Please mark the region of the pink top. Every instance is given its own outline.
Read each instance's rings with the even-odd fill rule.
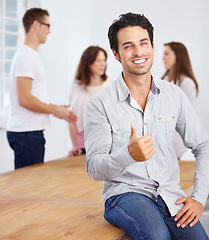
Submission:
[[[85,148],[84,143],[84,130],[80,132],[78,132],[77,137],[78,144],[79,148]]]

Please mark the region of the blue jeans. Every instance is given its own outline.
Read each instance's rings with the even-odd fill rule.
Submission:
[[[43,162],[44,160],[45,146],[44,148],[45,142],[45,140],[42,129],[41,131],[20,132],[12,132],[8,131],[7,133],[7,137],[10,147],[13,149],[15,157],[15,169],[16,169],[34,164]]]
[[[80,154],[86,154],[86,152],[85,148],[81,148],[82,153]]]
[[[117,226],[124,230],[133,240],[137,239],[144,240],[178,240],[204,240],[209,239],[200,222],[198,222],[194,227],[177,228],[174,219],[170,214],[167,207],[164,202],[160,196],[158,196],[156,201],[142,194],[130,192],[115,196],[111,197],[106,201],[105,206],[105,213],[104,215],[105,219],[113,225]]]

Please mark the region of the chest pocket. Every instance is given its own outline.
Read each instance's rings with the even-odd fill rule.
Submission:
[[[124,123],[113,124],[112,127],[112,149],[117,150],[117,149],[123,147],[121,146],[127,145],[131,134],[131,123],[127,122],[122,122]]]
[[[175,114],[171,114],[169,115],[161,115],[155,116],[155,129],[156,139],[159,145],[160,144],[162,146],[167,146],[168,143],[172,141],[173,141],[174,134],[175,130],[176,122],[176,116]]]

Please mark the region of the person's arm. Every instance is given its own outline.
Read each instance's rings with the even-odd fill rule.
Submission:
[[[182,107],[180,116],[177,122],[176,130],[178,131],[182,138],[186,147],[191,148],[196,158],[195,169],[195,174],[193,191],[191,197],[186,198],[184,197],[179,199],[176,203],[177,204],[185,203],[183,207],[175,217],[175,221],[177,221],[177,226],[183,228],[189,224],[190,227],[194,226],[197,222],[201,216],[206,202],[208,197],[209,189],[209,137],[207,133],[203,128],[201,123],[197,117],[192,106],[187,98],[183,92],[181,95],[182,99],[181,101]]]
[[[69,122],[73,122],[77,120],[77,118],[72,112],[68,110],[67,106],[60,106],[52,104],[47,104],[42,102],[34,96],[31,93],[32,83],[33,79],[26,77],[17,77],[16,80],[16,87],[17,91],[18,103],[23,107],[29,110],[34,112],[48,114],[52,114],[57,117],[61,119],[63,119]]]
[[[77,133],[77,128],[75,122],[73,122],[69,124],[69,131],[73,147],[71,151],[70,149],[69,156],[77,156],[81,155],[82,152],[78,145],[77,137],[78,131]]]
[[[86,168],[89,176],[95,180],[100,181],[111,179],[120,175],[126,167],[136,163],[136,161],[145,161],[149,159],[154,153],[153,149],[154,147],[153,142],[150,136],[146,135],[141,138],[137,138],[136,133],[136,129],[132,128],[132,132],[129,143],[121,148],[114,152],[111,151],[113,140],[114,142],[113,136],[112,127],[107,118],[104,103],[99,100],[94,98],[89,100],[86,107],[85,114],[84,134],[85,138],[86,158]]]

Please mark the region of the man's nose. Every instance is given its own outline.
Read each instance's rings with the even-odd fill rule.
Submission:
[[[133,54],[139,56],[143,53],[143,51],[142,47],[137,45],[137,46],[134,47],[134,49]]]

